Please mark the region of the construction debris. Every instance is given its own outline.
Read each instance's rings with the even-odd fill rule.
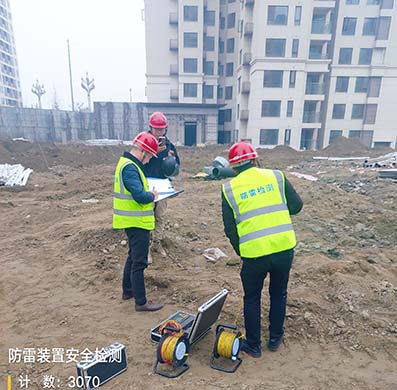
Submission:
[[[379,178],[386,178],[397,179],[397,169],[386,169],[384,170],[380,170],[379,173]]]
[[[18,164],[11,165],[9,164],[0,164],[0,186],[25,186],[28,180],[30,175],[34,170],[27,168],[26,170],[22,165]]]
[[[224,257],[228,257],[223,251],[218,248],[208,248],[203,251],[203,255],[207,260],[211,262],[215,262],[220,258]]]
[[[317,181],[318,179],[318,178],[313,176],[296,172],[290,172],[288,173],[299,178],[302,178],[311,181]]]
[[[363,166],[366,168],[393,168],[397,167],[397,152],[393,152],[385,155],[380,156],[376,158],[369,159],[369,158],[365,160]]]

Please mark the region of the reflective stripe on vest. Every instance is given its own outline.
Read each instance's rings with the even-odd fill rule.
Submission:
[[[121,157],[117,166],[115,174],[114,183],[113,210],[113,228],[117,229],[122,228],[136,227],[148,230],[153,230],[155,222],[154,217],[153,203],[143,204],[136,202],[129,191],[125,187],[122,177],[123,168],[132,163],[137,169],[143,184],[145,191],[149,190],[147,180],[141,168],[133,161],[124,157]]]
[[[233,211],[236,222],[241,256],[250,258],[259,257],[293,248],[296,244],[295,234],[286,202],[284,186],[284,175],[278,170],[266,170],[255,168],[251,168],[240,174],[229,182],[223,185],[223,190],[225,197]]]

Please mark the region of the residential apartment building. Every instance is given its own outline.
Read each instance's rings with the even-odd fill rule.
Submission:
[[[200,107],[217,111],[216,137],[213,129],[214,119],[211,110],[211,139],[220,142],[232,142],[239,139],[248,139],[257,147],[272,147],[284,143],[298,149],[317,149],[326,146],[340,135],[358,139],[369,146],[396,146],[397,124],[392,117],[397,105],[391,96],[397,85],[397,6],[395,0],[282,0],[145,0],[147,71],[147,96],[149,102],[172,104],[175,109],[191,104],[199,111]]]
[[[22,106],[22,101],[18,68],[15,45],[11,14],[10,9],[9,0],[0,0],[0,76],[0,105],[7,106]]]

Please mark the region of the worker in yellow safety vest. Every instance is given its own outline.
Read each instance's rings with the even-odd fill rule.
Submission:
[[[155,311],[161,309],[163,305],[147,300],[145,288],[144,271],[148,265],[148,256],[150,233],[155,227],[154,208],[154,202],[158,197],[157,190],[149,191],[148,182],[143,169],[144,165],[148,163],[153,156],[157,158],[158,142],[154,136],[146,132],[141,132],[134,138],[131,152],[125,152],[120,158],[115,171],[114,182],[113,215],[113,229],[125,229],[129,245],[129,250],[124,269],[122,287],[123,292],[122,299],[126,300],[135,298],[135,311]]]
[[[268,169],[261,169],[257,167],[257,152],[249,142],[237,142],[229,149],[229,162],[237,176],[222,186],[222,212],[225,234],[229,239],[235,251],[242,258],[242,266],[240,274],[244,291],[244,318],[246,333],[246,338],[242,340],[241,349],[252,357],[261,358],[261,295],[266,275],[270,273],[270,284],[269,289],[270,299],[268,348],[272,351],[276,351],[283,340],[289,274],[292,263],[296,241],[295,234],[290,215],[297,214],[303,206],[302,200],[281,171]]]

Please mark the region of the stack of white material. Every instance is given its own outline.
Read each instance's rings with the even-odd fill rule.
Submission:
[[[0,182],[3,182],[5,186],[25,186],[28,180],[30,175],[34,170],[27,168],[26,170],[22,165],[18,164],[13,165],[7,164],[0,164]]]

